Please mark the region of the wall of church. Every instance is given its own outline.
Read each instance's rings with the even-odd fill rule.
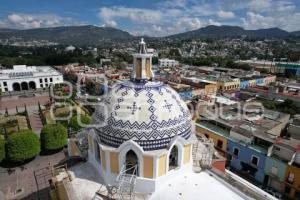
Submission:
[[[191,149],[191,144],[187,144],[189,145],[185,145],[184,148],[184,159],[183,164],[186,164],[190,162],[190,157],[191,153],[190,155]]]
[[[159,165],[158,176],[162,176],[166,174],[166,165],[167,157],[166,155],[162,155],[161,157],[160,155],[159,161]]]
[[[142,75],[142,59],[141,58],[137,58],[136,61],[136,67],[135,65],[136,73],[136,77],[137,79],[141,79]]]
[[[150,58],[146,58],[146,74],[147,78],[150,78],[151,74],[151,65]]]
[[[103,169],[106,170],[106,162],[105,155],[105,151],[101,149],[100,152],[101,157],[100,155],[101,159],[101,164]]]
[[[118,153],[116,152],[110,152],[110,167],[111,173],[113,173],[118,174],[119,172],[119,164]]]
[[[144,156],[144,171],[143,169],[144,177],[147,178],[153,178],[153,157],[149,156]]]
[[[88,137],[89,150],[92,152],[94,152],[93,138],[91,134],[89,134]]]

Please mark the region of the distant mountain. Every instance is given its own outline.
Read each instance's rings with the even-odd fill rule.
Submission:
[[[46,28],[30,29],[24,30],[4,29],[0,29],[0,39],[5,39],[14,37],[16,38],[20,38],[26,41],[35,40],[47,40],[53,42],[57,42],[61,44],[75,44],[79,45],[86,44],[96,44],[104,40],[113,40],[115,41],[122,40],[122,41],[131,39],[134,37],[127,32],[115,28],[107,27],[99,27],[89,25],[85,26],[70,26],[62,27]]]
[[[206,37],[211,38],[235,37],[241,36],[243,35],[251,37],[285,37],[290,35],[290,33],[281,29],[277,28],[262,29],[254,30],[246,30],[240,27],[236,26],[227,26],[229,25],[217,26],[211,25],[206,27],[205,27],[195,30],[182,33],[169,36],[167,37],[172,38],[188,39],[195,38],[202,38]]]
[[[115,28],[86,25],[87,26],[68,26],[49,28],[42,28],[22,30],[10,29],[0,29],[0,39],[12,39],[24,41],[41,40],[46,40],[52,42],[69,45],[69,44],[76,45],[92,45],[99,44],[104,41],[122,42],[136,39],[137,37],[132,35],[127,32]],[[212,25],[198,29],[165,37],[147,37],[148,42],[150,40],[156,41],[158,39],[170,38],[181,39],[206,38],[216,38],[235,37],[239,37],[243,35],[255,38],[263,38],[261,37],[270,38],[274,37],[277,38],[281,38],[289,36],[300,36],[300,31],[292,32],[288,32],[278,28],[274,28],[254,30],[246,30],[237,26],[227,26],[229,25],[217,26]]]
[[[6,32],[17,31],[15,29],[1,28],[0,29],[0,33],[2,32]]]
[[[294,36],[300,36],[300,31],[295,31],[290,33],[293,35]]]

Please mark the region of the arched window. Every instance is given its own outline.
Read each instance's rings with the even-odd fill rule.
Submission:
[[[129,174],[133,174],[139,176],[139,165],[138,158],[136,154],[133,150],[129,150],[126,155],[125,165],[126,167],[126,173]]]
[[[28,83],[26,82],[22,82],[21,85],[21,89],[24,90],[28,90]]]
[[[100,164],[100,149],[97,141],[95,139],[94,141],[94,153],[96,161],[98,161]]]
[[[12,87],[13,85],[13,91],[21,91],[21,87],[19,83],[13,83]]]
[[[177,168],[179,166],[178,161],[179,160],[178,157],[178,148],[175,144],[171,150],[169,157],[169,170],[171,170]]]
[[[29,84],[29,89],[36,89],[36,83],[34,81],[30,81]]]

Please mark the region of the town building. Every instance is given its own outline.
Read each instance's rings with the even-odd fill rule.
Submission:
[[[162,67],[175,67],[179,65],[179,62],[175,60],[166,58],[162,58],[164,59],[159,59],[159,66]]]
[[[59,72],[53,68],[49,66],[34,66],[18,65],[14,65],[12,69],[4,69],[0,70],[0,88],[2,92],[15,91],[20,91],[31,90],[48,87],[52,84],[63,83],[63,75]]]
[[[219,78],[218,81],[217,86],[218,90],[223,91],[236,90],[240,88],[240,79],[238,78],[230,79],[232,78]]]
[[[299,185],[300,173],[300,157],[299,150],[300,144],[299,135],[297,131],[298,125],[298,118],[296,117],[292,124],[289,124],[291,115],[262,108],[258,105],[253,104],[249,106],[243,105],[232,105],[223,107],[222,114],[214,119],[210,118],[208,114],[202,113],[196,124],[196,133],[212,139],[215,147],[222,155],[227,157],[227,166],[233,171],[243,177],[265,188],[269,191],[273,191],[278,195],[283,194],[293,199],[300,197]],[[283,131],[287,127],[291,138],[281,137]],[[214,114],[215,108],[208,108],[209,112]],[[247,116],[238,115],[239,113]]]
[[[204,79],[202,79],[195,77],[185,77],[181,78],[181,83],[193,86],[195,88],[199,88],[203,90],[204,91],[200,93],[203,95],[215,95],[217,92],[217,83],[216,81],[212,81]]]

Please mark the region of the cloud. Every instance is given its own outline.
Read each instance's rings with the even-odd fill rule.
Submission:
[[[246,4],[249,11],[262,13],[265,12],[271,12],[276,14],[278,12],[289,12],[295,10],[296,7],[293,2],[286,0],[276,0],[278,1],[270,0],[252,0],[247,4]]]
[[[25,29],[35,28],[48,27],[52,27],[71,24],[72,20],[71,18],[63,18],[57,15],[49,14],[33,14],[15,13],[11,13],[13,14],[9,14],[6,18],[1,20],[0,23],[0,27],[12,28]]]
[[[228,12],[221,10],[218,12],[217,13],[217,14],[220,18],[225,19],[230,19],[235,17],[235,14],[234,13],[230,11]]]
[[[221,23],[216,21],[212,19],[210,19],[209,18],[207,26],[208,25],[212,25],[219,26],[223,25]]]
[[[184,31],[194,30],[200,28],[202,24],[200,20],[197,18],[184,18],[180,19],[177,23],[177,26],[179,30],[181,26],[182,27],[186,30]]]
[[[116,28],[117,26],[117,22],[113,20],[106,20],[104,24],[102,25],[105,27],[111,27]]]
[[[242,18],[243,24],[243,26],[247,29],[255,29],[266,28],[270,28],[275,26],[275,19],[272,17],[263,16],[263,15],[257,13],[251,12],[247,12],[246,18]]]
[[[159,2],[158,5],[159,7],[174,8],[182,8],[186,7],[187,3],[187,0],[164,0],[166,1]]]
[[[135,30],[128,30],[132,33],[136,35],[149,35],[160,36],[175,33],[192,30],[200,28],[202,23],[200,21],[197,17],[189,17],[189,14],[185,13],[181,10],[176,8],[164,9],[148,9],[138,8],[122,7],[114,6],[112,7],[103,7],[100,9],[98,14],[102,23],[105,25],[117,25],[117,21],[119,20],[124,22],[124,20],[131,25],[132,29],[134,26]]]
[[[288,31],[295,31],[300,29],[300,22],[299,20],[300,16],[300,12],[295,13],[292,15],[288,14],[279,14],[271,16],[269,15],[265,15],[257,13],[251,12],[247,12],[246,18],[242,18],[242,26],[247,29],[256,29],[267,28],[278,27]]]
[[[269,10],[272,6],[272,0],[251,0],[250,2],[249,0],[248,7],[250,11],[252,11],[256,12],[260,11],[264,11]]]
[[[214,19],[218,17],[212,4],[203,4],[195,1],[191,7],[188,1],[182,0],[177,0],[175,1],[166,1],[156,4],[157,7],[151,9],[147,8],[139,8],[119,6],[105,7],[100,8],[98,14],[101,22],[100,23],[106,26],[114,26],[118,25],[118,28],[124,29],[136,35],[141,34],[141,35],[162,36],[198,29],[208,24],[214,24],[219,25],[221,24]],[[219,14],[222,18],[227,19],[234,17],[234,13],[229,11],[226,12],[222,10]]]
[[[119,7],[115,6],[113,7],[102,7],[99,12],[100,19],[101,18],[104,22],[105,23],[108,21],[110,21],[115,18],[125,18],[136,23],[143,22],[149,23],[150,22],[157,22],[161,19],[163,14],[159,11],[152,10],[148,9],[132,8],[124,7]]]

